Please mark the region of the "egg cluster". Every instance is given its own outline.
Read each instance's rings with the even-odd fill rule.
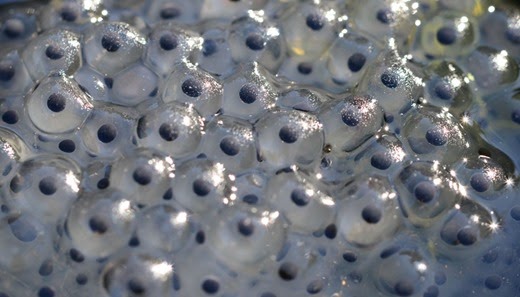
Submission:
[[[520,10],[504,3],[481,0],[300,0],[73,0],[27,1],[0,1],[0,40],[0,297],[205,297],[293,297],[312,296],[335,297],[396,296],[433,297],[473,296],[520,297],[520,194],[518,174],[520,163]]]

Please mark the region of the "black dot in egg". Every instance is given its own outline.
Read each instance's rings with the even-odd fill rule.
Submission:
[[[209,279],[204,280],[202,284],[201,283],[201,288],[205,293],[210,295],[217,294],[220,288],[220,284],[219,283],[216,279],[211,278],[207,278]]]
[[[362,69],[366,62],[366,57],[364,54],[360,53],[355,53],[351,56],[350,56],[347,62],[347,64],[351,72],[358,72]]]
[[[442,128],[438,127],[427,130],[425,137],[428,142],[429,143],[434,146],[441,146],[445,145],[448,141],[448,135]]]
[[[166,51],[170,51],[175,49],[178,45],[178,41],[177,37],[173,34],[169,33],[166,33],[162,35],[159,40],[159,44],[162,49]]]
[[[392,164],[392,158],[385,152],[377,152],[372,155],[371,160],[371,166],[373,166],[373,167],[381,170],[385,170],[389,168]]]
[[[203,88],[202,84],[198,79],[192,78],[188,78],[182,83],[181,88],[184,94],[190,97],[195,98],[201,96],[203,92]]]
[[[11,217],[7,220],[10,229],[13,235],[19,240],[23,242],[31,242],[35,240],[38,236],[37,230],[35,228],[29,221],[24,218],[17,217]]]
[[[52,93],[48,98],[47,102],[47,106],[49,110],[56,113],[60,112],[64,110],[66,105],[66,98],[62,95],[58,93]]]
[[[290,262],[284,262],[279,268],[278,270],[278,274],[281,279],[285,281],[289,281],[293,280],[297,277],[298,271],[298,267],[294,264]]]
[[[43,261],[38,270],[39,275],[43,276],[47,276],[53,273],[53,264],[51,260],[47,259],[48,260]]]
[[[88,277],[84,274],[81,273],[77,275],[75,280],[78,285],[84,285],[88,283]]]
[[[163,195],[163,199],[166,200],[171,200],[173,197],[173,192],[172,188],[169,188]]]
[[[173,141],[177,139],[179,135],[179,132],[176,126],[172,124],[167,123],[163,123],[159,128],[159,134],[162,139],[168,142],[169,142]]]
[[[515,205],[517,206],[512,207],[510,211],[510,215],[514,220],[519,221],[520,221],[520,207],[519,205]]]
[[[108,231],[108,226],[104,219],[98,216],[94,216],[90,218],[88,222],[88,225],[91,231],[98,234],[103,234]]]
[[[387,25],[393,22],[393,16],[392,12],[388,9],[382,8],[384,9],[379,9],[376,13],[376,19],[383,24]]]
[[[236,138],[228,136],[222,139],[219,145],[220,148],[223,153],[229,156],[235,156],[239,153],[240,149],[240,145]]]
[[[18,114],[16,111],[12,110],[8,110],[2,114],[2,121],[8,124],[12,125],[17,123],[19,119]]]
[[[151,183],[152,179],[152,173],[150,169],[145,166],[141,166],[137,168],[134,171],[132,176],[134,181],[140,185],[145,186]]]
[[[77,7],[73,6],[75,5],[71,3],[70,5],[65,4],[61,7],[60,12],[60,16],[62,19],[63,20],[67,22],[74,22],[78,18],[79,14]]]
[[[62,140],[58,145],[58,148],[63,152],[67,153],[71,153],[75,151],[76,147],[76,146],[73,140],[68,139],[64,139],[66,140]]]
[[[414,288],[412,283],[408,281],[404,280],[397,282],[394,287],[394,292],[395,290],[396,295],[401,296],[411,296],[414,292]]]
[[[265,292],[261,294],[260,297],[277,297],[276,295],[270,292]]]
[[[104,177],[99,180],[97,184],[97,188],[101,190],[108,188],[108,187],[110,184],[110,183],[108,178]]]
[[[306,16],[306,24],[310,29],[314,31],[318,31],[322,29],[324,27],[325,23],[323,16],[318,13],[312,13]]]
[[[323,280],[314,280],[307,285],[306,289],[307,293],[311,294],[312,295],[317,294],[321,292],[324,286],[324,284]]]
[[[361,218],[362,216],[363,220],[370,224],[376,224],[381,220],[382,216],[382,211],[377,207],[373,205],[369,205],[365,207],[364,207],[361,213]]]
[[[199,231],[196,233],[195,240],[198,244],[203,244],[205,241],[205,233],[203,231]]]
[[[80,263],[84,261],[85,259],[82,253],[76,249],[72,248],[69,252],[69,255],[71,259],[75,262]]]
[[[139,295],[141,295],[145,293],[146,292],[146,288],[144,284],[141,280],[135,278],[128,280],[127,286],[128,290],[134,294]]]
[[[211,191],[213,187],[212,184],[207,181],[206,181],[203,179],[196,179],[193,183],[192,187],[193,191],[197,196],[201,196],[202,197],[208,195]]]
[[[212,39],[204,39],[202,46],[202,52],[203,56],[208,57],[214,55],[218,50],[218,46],[216,41]]]
[[[290,197],[292,202],[296,205],[300,207],[306,206],[309,202],[310,202],[311,198],[307,193],[305,189],[299,188],[295,188],[291,193]]]
[[[439,271],[435,273],[434,278],[436,284],[440,286],[446,283],[447,279],[445,272]]]
[[[24,179],[22,176],[18,175],[15,175],[11,181],[9,186],[12,192],[17,193],[21,191],[24,186]]]
[[[290,126],[283,126],[279,131],[278,135],[279,135],[280,140],[281,140],[285,143],[291,144],[294,143],[298,140],[298,131],[294,128]]]
[[[505,36],[511,43],[516,44],[520,44],[520,30],[517,28],[508,27],[505,31]]]
[[[337,233],[337,228],[335,224],[331,224],[327,226],[324,231],[324,235],[329,239],[334,239],[336,237]]]
[[[7,82],[11,80],[14,77],[15,73],[15,68],[13,64],[8,62],[4,63],[0,63],[0,81]]]
[[[451,45],[455,43],[457,39],[457,33],[455,29],[451,27],[441,27],[437,32],[436,36],[439,43],[440,43],[444,45]]]
[[[489,276],[485,279],[484,283],[487,289],[492,290],[496,290],[500,288],[502,284],[502,278],[498,275],[492,275],[490,276]]]
[[[250,33],[246,38],[245,43],[248,48],[254,51],[259,51],[265,48],[265,40],[263,36],[261,34],[257,33]]]
[[[435,95],[439,98],[443,100],[449,100],[453,99],[455,93],[453,89],[449,83],[445,82],[440,82],[435,85],[434,89]]]
[[[428,181],[421,181],[414,187],[413,192],[414,196],[419,202],[424,203],[428,203],[432,201],[435,197],[437,193],[437,190],[435,186],[432,182]]]
[[[399,78],[397,74],[393,72],[389,71],[386,71],[381,74],[380,79],[384,86],[388,87],[386,88],[394,89],[398,87],[399,83]]]
[[[119,37],[116,33],[109,33],[104,35],[103,35],[101,39],[101,45],[106,51],[110,52],[114,52],[118,51],[123,44]]]
[[[115,126],[111,124],[105,124],[101,126],[100,126],[97,132],[97,136],[99,141],[103,143],[109,143],[113,141],[116,138],[117,134],[117,130]]]
[[[497,250],[493,249],[491,249],[484,254],[482,258],[482,262],[489,264],[493,263],[497,260],[498,256],[498,254]]]
[[[133,237],[129,240],[128,245],[131,247],[138,247],[140,244],[140,242],[138,238],[134,236],[135,237]]]
[[[342,111],[341,112],[341,117],[344,124],[351,127],[354,127],[358,125],[360,121],[360,117],[358,113],[351,109],[346,109]]]
[[[457,239],[459,243],[465,246],[473,245],[477,240],[477,236],[476,232],[473,228],[469,227],[465,227],[461,229],[460,229],[458,233],[457,234]]]
[[[516,110],[513,110],[511,114],[511,119],[514,123],[519,124],[520,124],[520,109]]]
[[[22,20],[15,18],[11,18],[13,19],[8,19],[4,24],[4,33],[7,37],[12,39],[17,38],[21,36],[25,33],[25,25]]]
[[[253,194],[248,194],[242,197],[242,201],[250,205],[254,205],[258,203],[258,196],[257,196]]]
[[[423,297],[438,297],[439,295],[439,288],[436,286],[429,286],[426,290],[423,295]]]
[[[298,64],[297,68],[298,72],[304,75],[308,75],[308,74],[312,73],[313,68],[311,63],[306,62],[302,62]]]
[[[181,14],[181,10],[176,7],[172,6],[166,6],[168,7],[163,7],[160,12],[160,18],[165,19],[163,20],[173,19],[179,17]]]
[[[489,178],[483,173],[479,172],[474,174],[473,174],[470,179],[470,184],[473,189],[478,192],[486,192],[490,187],[490,183]]]
[[[53,195],[57,190],[57,184],[55,178],[51,176],[49,176],[41,179],[38,185],[39,189],[41,193],[47,196]]]
[[[256,85],[251,83],[248,83],[243,85],[239,91],[239,97],[243,103],[250,104],[254,103],[258,98],[259,94],[259,89]]]
[[[249,218],[244,218],[240,220],[239,220],[237,224],[237,229],[240,234],[246,237],[247,237],[251,236],[254,232],[255,228],[253,221]]]
[[[355,253],[351,251],[345,251],[342,256],[345,261],[351,263],[355,262],[357,261],[357,257]]]
[[[106,85],[109,89],[112,89],[114,81],[113,78],[107,77],[106,78],[105,76],[104,81]]]
[[[38,297],[53,297],[55,296],[55,292],[52,288],[45,286],[46,287],[41,287],[38,292]]]

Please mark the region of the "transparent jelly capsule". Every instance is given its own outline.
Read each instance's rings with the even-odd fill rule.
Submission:
[[[12,51],[0,57],[0,95],[3,96],[18,94],[25,94],[29,88],[33,85],[33,82],[26,67],[18,53],[18,51]]]
[[[134,126],[134,120],[120,113],[105,109],[98,108],[91,113],[85,122],[84,127],[80,130],[80,134],[83,145],[87,148],[87,153],[92,156],[99,157],[116,157],[124,153],[128,149],[131,144],[131,140],[133,135],[132,130]]]
[[[18,43],[25,41],[32,38],[36,34],[37,30],[37,24],[35,15],[33,12],[25,10],[25,11],[7,9],[1,12],[6,12],[6,14],[2,14],[0,28],[0,42],[8,47],[11,43],[14,47]]]
[[[333,221],[335,212],[334,210],[335,202],[329,195],[316,184],[316,180],[310,176],[301,172],[281,172],[270,178],[266,186],[266,196],[270,205],[273,205],[289,222],[292,230],[305,234],[310,234],[316,231],[320,231]]]
[[[399,199],[403,214],[412,224],[421,227],[426,227],[431,225],[440,219],[460,201],[463,197],[465,192],[463,187],[455,180],[447,170],[436,163],[421,161],[416,161],[403,168],[396,178],[395,185],[399,195]]]
[[[477,85],[486,91],[491,91],[504,88],[511,85],[518,79],[519,73],[519,68],[517,63],[514,58],[509,55],[507,51],[503,50],[497,50],[493,48],[485,46],[479,47],[467,57],[467,68],[475,78]]]
[[[143,246],[149,247],[162,250],[166,252],[176,252],[186,246],[193,230],[193,223],[189,213],[179,208],[164,204],[160,204],[144,209],[139,215],[139,223],[136,227],[136,236]]]
[[[172,296],[173,292],[174,264],[170,256],[151,250],[142,249],[144,250],[130,251],[118,256],[113,257],[106,265],[102,272],[102,279],[101,283],[107,296],[117,296],[126,297],[143,295],[153,297],[168,296]]]
[[[258,134],[257,140],[260,158],[265,161],[274,169],[279,169],[293,165],[305,167],[311,166],[321,154],[323,144],[323,127],[317,117],[309,113],[296,110],[275,110],[261,119],[256,123],[255,128]]]
[[[124,193],[134,202],[140,205],[149,206],[159,203],[162,199],[169,186],[171,181],[175,175],[175,166],[171,157],[163,155],[163,153],[152,150],[138,149],[132,154],[124,157],[113,164],[110,174],[110,185]]]
[[[21,161],[21,157],[25,157],[28,152],[26,147],[22,139],[17,135],[9,131],[4,129],[0,129],[0,168],[2,168],[2,172],[0,174],[0,185],[7,183],[15,172]]]
[[[4,192],[4,200],[9,207],[16,211],[32,214],[36,218],[45,223],[53,223],[63,218],[66,211],[77,197],[80,184],[80,171],[76,164],[64,158],[47,155],[41,155],[24,162],[9,183],[9,187],[5,187]]]
[[[274,263],[273,259],[282,248],[285,241],[285,229],[280,212],[264,208],[252,209],[248,207],[241,207],[233,206],[224,209],[219,213],[208,231],[208,243],[217,258],[221,260],[225,265],[241,273],[248,273],[254,275],[258,271],[265,268],[270,262]]]
[[[337,218],[338,234],[341,234],[346,241],[354,245],[363,247],[372,246],[380,243],[383,239],[392,237],[397,231],[401,223],[401,217],[398,211],[398,195],[385,178],[380,176],[369,176],[358,178],[344,188],[341,192],[342,201],[337,201],[338,205]]]
[[[202,39],[199,50],[194,54],[194,59],[200,68],[215,76],[226,77],[233,73],[237,65],[232,59],[226,30],[228,23],[224,21],[219,22],[213,22],[201,28],[203,32],[201,35]]]
[[[518,22],[520,19],[520,15],[517,11],[503,10],[493,7],[493,9],[489,9],[487,14],[483,16],[479,23],[480,27],[482,45],[493,47],[497,47],[499,44],[501,50],[506,50],[511,56],[518,57],[520,50],[518,46],[520,43],[520,27]]]
[[[417,71],[407,61],[406,57],[403,58],[398,55],[394,48],[389,51],[382,52],[367,71],[360,84],[356,92],[363,92],[375,99],[382,108],[386,114],[391,115],[398,119],[399,114],[407,111],[413,103],[417,101],[422,94],[423,80],[416,73]],[[392,48],[392,44],[388,45]]]
[[[176,66],[166,82],[162,98],[164,102],[170,102],[174,101],[192,104],[199,113],[204,117],[208,117],[214,115],[220,109],[222,102],[222,86],[214,77],[204,71],[199,69],[194,65],[188,62],[182,62]]]
[[[290,88],[281,93],[279,98],[277,102],[276,101],[277,106],[309,112],[317,112],[321,107],[328,99],[321,93],[317,91],[310,89],[305,88],[301,89],[297,87],[293,87],[295,88]]]
[[[375,135],[375,141],[370,146],[363,149],[360,153],[355,156],[353,160],[356,164],[351,166],[356,166],[360,172],[364,172],[369,168],[380,174],[391,174],[396,171],[401,169],[403,165],[410,158],[404,149],[400,140],[393,135],[384,133]]]
[[[474,148],[472,139],[468,137],[463,128],[454,116],[450,112],[433,107],[419,107],[406,117],[401,133],[406,140],[404,142],[408,151],[416,154],[423,160],[437,161],[443,164],[449,164],[454,161],[458,160]]]
[[[424,103],[428,105],[433,105],[442,108],[446,108],[452,113],[456,115],[463,115],[471,104],[474,96],[476,96],[473,91],[473,77],[463,72],[457,64],[447,61],[433,61],[428,67],[427,72],[430,76],[426,82]]]
[[[54,73],[72,75],[81,65],[81,47],[80,38],[77,34],[70,31],[59,29],[46,32],[32,40],[24,49],[22,53],[22,57],[26,65],[30,65],[28,69],[33,79],[38,80],[50,74]]]
[[[158,149],[176,158],[184,157],[196,153],[199,144],[201,140],[204,127],[203,122],[199,114],[193,107],[193,105],[187,105],[175,102],[162,105],[158,108],[150,111],[139,119],[137,126],[137,142],[139,146]]]
[[[164,76],[170,74],[175,64],[184,59],[188,59],[198,51],[198,48],[202,46],[202,39],[197,33],[171,23],[167,23],[156,26],[150,35],[145,55],[145,61],[149,64],[151,68],[159,74]]]
[[[31,94],[26,99],[26,106],[28,115],[33,124],[41,131],[51,134],[69,132],[79,127],[84,121],[93,107],[87,96],[73,80],[63,76],[56,77],[48,77],[42,80]]]
[[[351,151],[363,144],[369,138],[377,132],[381,128],[383,121],[383,113],[377,101],[373,97],[365,95],[351,95],[342,100],[335,100],[323,106],[320,111],[319,118],[324,125],[325,143],[331,146],[334,151]]]
[[[417,37],[421,47],[425,54],[437,57],[459,57],[469,53],[476,47],[480,37],[477,22],[471,15],[467,15],[456,11],[445,11],[440,13],[425,23],[417,33],[419,36]]]
[[[151,97],[155,97],[157,93],[159,80],[156,74],[146,67],[140,64],[136,64],[125,69],[113,77],[112,91],[112,95],[110,98],[110,102],[118,105],[127,106],[134,106],[139,104]]]
[[[267,1],[265,0],[251,0],[241,1],[227,0],[207,1],[203,1],[203,3],[201,10],[201,19],[207,20],[208,19],[224,18],[227,19],[234,19],[256,10],[263,8]]]
[[[224,166],[220,163],[214,162],[207,159],[193,159],[180,165],[177,169],[175,178],[171,184],[173,195],[173,199],[192,212],[201,213],[211,211],[215,211],[232,202],[232,189],[234,176],[228,174]]]
[[[105,75],[111,76],[115,74],[140,59],[146,46],[146,40],[136,29],[125,23],[110,22],[108,23],[100,23],[91,27],[85,34],[83,48],[86,62],[99,72]]]
[[[74,248],[76,249],[87,258],[98,258],[107,257],[127,244],[135,227],[135,220],[137,209],[136,205],[124,194],[118,191],[108,189],[91,193],[84,192],[78,199],[71,208],[66,221],[66,228],[68,236],[72,241]]]
[[[94,21],[99,22],[107,18],[107,10],[103,14],[104,7],[104,3],[92,3],[87,0],[54,0],[48,5],[44,6],[39,15],[39,24],[45,29],[47,29],[62,26],[69,27],[73,27]]]
[[[191,1],[188,6],[187,4],[181,0],[160,0],[149,2],[146,6],[146,15],[150,23],[154,23],[162,21],[172,21],[184,24],[192,24],[197,23],[200,19],[200,12],[204,1],[202,0]]]
[[[110,90],[113,85],[113,79],[110,77],[106,77],[95,70],[88,65],[84,65],[74,73],[74,79],[81,87],[94,101],[98,101],[109,102],[112,100]]]
[[[273,108],[277,98],[277,94],[276,89],[272,82],[272,76],[262,67],[256,63],[249,63],[243,65],[238,69],[236,74],[229,77],[223,82],[223,97],[222,110],[223,114],[253,121],[257,119],[260,115]]]
[[[280,29],[265,18],[262,11],[249,11],[247,17],[239,18],[233,21],[229,28],[229,35],[228,40],[233,60],[238,63],[249,62],[255,61],[267,69],[274,74],[278,69],[286,55],[286,50],[283,38],[280,34]],[[229,0],[222,1],[231,2]]]
[[[218,160],[223,164],[225,168],[231,172],[240,172],[253,167],[256,163],[256,151],[255,140],[252,125],[244,121],[230,117],[222,116],[217,116],[209,123],[206,128],[202,151],[209,159]]]

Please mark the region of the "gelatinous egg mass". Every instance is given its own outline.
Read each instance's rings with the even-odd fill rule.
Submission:
[[[0,0],[0,297],[520,297],[520,5],[510,0],[29,0]]]

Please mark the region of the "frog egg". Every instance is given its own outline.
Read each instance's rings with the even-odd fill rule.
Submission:
[[[19,94],[25,94],[33,84],[33,82],[26,67],[18,53],[18,51],[12,51],[0,57],[0,96],[3,96]]]
[[[81,44],[78,35],[72,32],[64,30],[53,30],[45,33],[32,40],[24,49],[22,53],[22,57],[26,65],[31,65],[28,69],[33,79],[38,80],[50,74],[55,73],[71,75],[81,66]]]
[[[112,94],[110,98],[111,103],[124,106],[134,106],[139,104],[151,97],[155,97],[158,90],[158,77],[153,72],[143,65],[137,64],[125,69],[113,77]]]
[[[172,158],[156,151],[150,150],[139,149],[132,154],[124,157],[113,164],[110,174],[110,185],[124,193],[133,201],[141,205],[150,206],[162,201],[164,194],[169,187],[170,182],[174,176],[175,167]]]
[[[176,176],[172,183],[173,199],[192,212],[202,213],[212,210],[217,210],[232,201],[234,196],[232,190],[234,176],[228,175],[226,169],[221,163],[217,163],[206,159],[193,159],[184,163],[177,168]]]
[[[345,88],[352,88],[356,86],[362,78],[368,67],[376,57],[378,52],[377,48],[370,40],[363,36],[358,34],[350,32],[338,38],[337,38],[331,46],[320,59],[322,60],[327,72],[330,76],[336,93],[343,92]],[[322,73],[320,70],[318,73]]]
[[[337,20],[336,10],[332,3],[322,3],[321,6],[303,3],[298,5],[295,9],[289,10],[286,16],[281,20],[280,25],[286,42],[289,55],[294,56],[301,56],[305,55],[308,59],[318,58],[333,42],[336,38],[339,25]],[[311,38],[314,42],[310,43],[307,41]]]
[[[302,233],[307,234],[325,229],[326,226],[331,223],[334,217],[334,209],[335,203],[331,197],[317,186],[315,180],[302,172],[281,172],[269,179],[266,189],[266,195],[270,204],[281,212],[281,213],[289,222],[292,230]]]
[[[518,16],[519,18],[518,12],[503,10],[497,7],[494,11],[488,13],[483,16],[480,22],[481,41],[485,45],[492,47],[500,45],[500,48],[506,50],[511,56],[518,56],[519,52],[518,45],[520,42],[520,32],[517,24]],[[496,33],[500,31],[500,35]]]
[[[328,98],[321,93],[317,91],[310,89],[301,89],[297,87],[293,87],[283,91],[280,96],[276,103],[279,107],[299,110],[307,112],[317,112],[320,108],[327,100]]]
[[[60,76],[58,77],[48,77],[42,80],[31,94],[26,99],[26,106],[28,115],[33,124],[40,130],[46,133],[52,134],[69,132],[79,127],[87,117],[93,107],[89,101],[87,96],[74,81],[66,77]]]
[[[375,99],[383,109],[385,113],[398,118],[398,114],[406,112],[410,107],[422,95],[423,80],[413,72],[416,72],[410,65],[393,50],[386,52],[382,52],[367,71],[358,88],[358,92],[363,92]]]
[[[134,124],[133,120],[117,112],[113,112],[99,108],[94,110],[89,116],[85,122],[84,126],[80,131],[81,139],[83,144],[87,149],[88,155],[99,157],[114,157],[120,154],[131,145],[132,131]]]
[[[354,181],[342,190],[340,196],[346,197],[338,203],[338,213],[337,217],[338,233],[341,234],[346,241],[354,245],[363,247],[372,246],[382,241],[382,238],[388,238],[392,236],[396,233],[401,222],[401,217],[398,211],[397,193],[392,188],[385,178],[378,176],[370,176]]]
[[[437,161],[446,164],[459,160],[461,156],[471,148],[472,141],[467,135],[461,126],[449,112],[432,107],[420,107],[411,112],[405,119],[402,130],[402,134],[406,140],[405,142],[406,150],[414,153],[423,160]]]
[[[74,248],[87,258],[100,258],[108,256],[127,244],[135,225],[135,220],[137,208],[125,194],[110,189],[100,191],[91,193],[84,192],[78,199],[71,208],[66,221],[66,228],[68,236],[71,240]]]
[[[193,107],[193,105],[186,105],[175,102],[170,102],[150,111],[140,118],[137,125],[137,140],[138,146],[142,147],[159,149],[175,158],[184,157],[195,153],[201,140],[204,126],[201,118],[199,114]]]
[[[517,63],[513,57],[509,56],[508,52],[504,50],[500,51],[490,47],[485,46],[481,46],[468,56],[466,64],[469,70],[475,78],[477,85],[486,91],[490,91],[504,88],[514,83],[517,79],[519,75],[519,68]]]
[[[3,189],[3,199],[9,208],[17,212],[30,214],[44,223],[55,223],[64,218],[66,211],[77,198],[80,185],[80,170],[77,165],[65,158],[47,155],[41,155],[22,163],[19,169],[9,183],[9,186]]]
[[[208,117],[214,115],[220,108],[222,101],[222,86],[213,76],[199,69],[194,65],[188,62],[182,62],[175,67],[174,70],[167,80],[162,99],[166,103],[174,101],[192,104],[199,113],[204,117]]]
[[[150,23],[156,23],[162,21],[172,21],[176,23],[187,24],[192,24],[198,22],[200,19],[200,12],[204,2],[203,0],[198,0],[190,2],[188,6],[181,0],[160,0],[156,1],[150,1],[146,4],[145,13]]]
[[[400,170],[409,158],[400,141],[400,140],[391,134],[382,133],[375,136],[375,141],[372,142],[369,147],[364,148],[361,152],[354,157],[353,162],[356,162],[356,165],[351,165],[361,168],[362,171],[372,170],[380,174],[385,174],[392,175],[395,171]]]
[[[23,281],[33,283],[38,276],[34,266],[39,265],[45,261],[47,257],[51,257],[53,253],[52,232],[51,228],[30,214],[9,214],[3,216],[1,220],[0,235],[0,248],[2,248],[2,254],[0,257],[0,265],[4,271],[6,271]]]
[[[241,172],[256,165],[256,155],[255,139],[253,134],[252,125],[247,122],[229,117],[223,116],[217,116],[207,126],[202,151],[205,155],[214,160],[218,160],[223,164],[225,168],[231,172]]]
[[[84,47],[85,61],[95,69],[105,75],[111,76],[125,68],[129,65],[139,60],[144,51],[146,45],[146,41],[137,30],[124,23],[111,22],[109,23],[101,23],[94,26],[85,33],[83,48]]]
[[[240,273],[254,273],[264,268],[271,261],[270,267],[274,264],[274,259],[277,254],[282,248],[285,241],[285,229],[280,212],[264,208],[255,208],[231,206],[218,213],[216,220],[210,227],[208,231],[208,243],[216,257],[225,265],[236,271],[240,271]]]
[[[183,28],[169,23],[156,26],[150,35],[144,59],[145,63],[149,64],[151,69],[163,76],[168,75],[178,61],[185,59],[189,59],[192,54],[201,46],[202,40],[196,33]]]
[[[61,26],[66,27],[76,27],[79,25],[83,25],[92,20],[100,21],[106,17],[106,14],[102,14],[102,10],[104,9],[104,5],[100,4],[96,5],[90,5],[83,0],[53,0],[51,4],[44,6],[39,15],[39,23],[45,30],[52,28]]]
[[[383,113],[376,100],[369,96],[365,95],[351,95],[344,99],[332,101],[322,107],[319,117],[324,126],[325,138],[325,142],[331,146],[334,151],[351,151],[363,144],[369,138],[379,130],[383,121]]]
[[[274,107],[277,97],[277,92],[275,87],[272,82],[273,78],[264,68],[256,63],[243,64],[236,74],[227,78],[223,83],[223,97],[222,110],[223,114],[246,119],[253,121],[268,110]]]
[[[222,18],[229,19],[233,19],[241,16],[256,10],[257,11],[263,8],[267,1],[263,0],[248,0],[244,1],[224,0],[219,0],[215,1],[204,1],[201,10],[201,19],[205,20],[210,19]]]
[[[176,272],[176,268],[173,262],[168,255],[164,255],[153,250],[144,250],[140,251],[131,251],[115,257],[106,265],[102,272],[102,279],[101,283],[107,296],[148,296],[153,297],[168,296],[172,296],[173,292],[173,279]]]
[[[0,168],[3,169],[0,176],[0,185],[4,185],[6,183],[11,179],[17,168],[21,162],[21,157],[25,157],[27,153],[27,148],[25,144],[21,138],[17,135],[7,130],[0,128]]]
[[[320,74],[323,62],[321,61],[311,61],[305,56],[290,56],[285,59],[278,72],[277,75],[282,78],[293,83],[298,82],[299,85],[309,86],[322,89],[327,89],[328,77]]]
[[[272,73],[276,72],[280,66],[285,56],[286,50],[283,38],[280,34],[280,30],[273,24],[264,18],[261,13],[251,11],[247,17],[239,18],[233,21],[229,28],[229,36],[228,40],[233,60],[238,63],[255,61],[267,69]],[[229,0],[222,0],[229,3]]]
[[[139,223],[136,228],[136,236],[143,246],[159,249],[170,253],[176,252],[185,246],[191,237],[193,223],[189,214],[181,209],[165,204],[158,205],[144,209],[139,215]]]
[[[452,62],[444,61],[433,61],[428,67],[427,71],[430,75],[430,76],[426,83],[424,103],[428,105],[433,105],[442,108],[446,108],[455,115],[461,115],[466,112],[470,105],[474,96],[476,96],[472,90],[474,86],[472,83],[473,79],[462,71],[458,65]]]
[[[440,13],[425,23],[417,33],[417,38],[424,53],[436,57],[459,57],[470,53],[476,46],[479,41],[479,32],[476,20],[469,15],[454,11],[446,11]]]
[[[322,125],[315,115],[296,110],[276,110],[261,119],[256,123],[255,128],[258,134],[257,143],[261,160],[265,161],[274,169],[279,169],[293,165],[308,167],[312,166],[320,154],[323,146],[323,136]]]
[[[266,203],[265,192],[267,180],[266,181],[266,176],[263,172],[254,170],[236,176],[235,185],[236,189],[235,194],[236,198],[236,202],[252,206],[257,205],[263,205]]]
[[[463,196],[464,190],[445,169],[441,167],[436,163],[421,161],[416,161],[403,168],[397,177],[395,183],[396,188],[399,194],[399,200],[404,216],[414,225],[420,227],[427,227],[439,220],[461,200]]]
[[[0,42],[7,46],[15,46],[19,45],[18,43],[25,41],[32,38],[36,34],[37,30],[37,25],[36,18],[34,12],[26,10],[10,9],[2,11],[2,17],[0,25]]]
[[[113,100],[110,95],[111,95],[111,89],[113,86],[113,78],[109,77],[106,77],[90,67],[89,65],[84,65],[76,71],[74,75],[74,80],[79,84],[86,94],[88,94],[94,101],[105,102],[109,102]]]
[[[201,36],[203,40],[199,50],[195,55],[195,60],[200,68],[215,76],[226,77],[233,73],[237,65],[232,59],[228,41],[228,35],[226,29],[229,23],[222,23],[213,23],[203,32]]]

